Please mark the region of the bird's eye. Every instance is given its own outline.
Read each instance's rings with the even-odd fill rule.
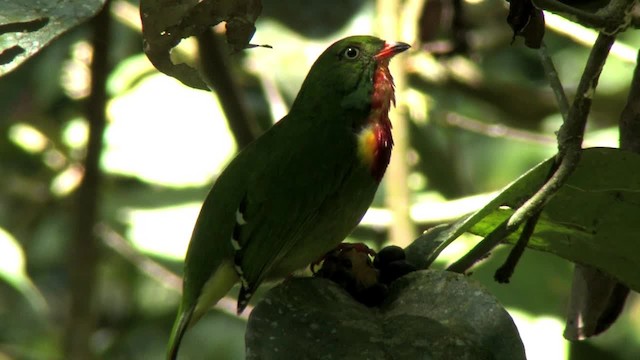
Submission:
[[[346,59],[353,60],[359,57],[360,53],[360,49],[356,47],[351,46],[351,47],[346,48],[343,53],[343,55]]]

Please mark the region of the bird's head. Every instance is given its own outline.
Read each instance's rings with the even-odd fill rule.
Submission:
[[[338,106],[349,109],[358,110],[366,110],[370,108],[374,88],[380,85],[389,87],[392,99],[393,86],[390,76],[387,84],[377,84],[375,75],[377,70],[384,69],[387,74],[389,60],[395,55],[410,48],[409,44],[388,42],[372,36],[351,36],[335,42],[322,53],[316,61],[309,72],[294,105],[302,105],[319,104],[316,106]],[[309,97],[315,99],[310,101]]]

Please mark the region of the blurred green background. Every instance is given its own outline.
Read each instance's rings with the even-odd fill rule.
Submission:
[[[100,168],[104,177],[99,193],[99,258],[94,309],[97,315],[97,329],[90,336],[92,350],[99,359],[161,359],[179,301],[178,274],[199,207],[216,176],[238,149],[215,94],[189,88],[156,70],[142,52],[138,2],[118,0],[111,3],[112,27],[109,57],[107,124]],[[422,49],[428,46],[450,46],[446,2],[442,14],[428,19],[441,19],[440,27],[419,22],[422,1],[405,1],[406,11],[399,40],[414,43],[414,50],[398,65],[406,75],[406,83],[395,96],[408,108],[409,150],[406,155],[411,168],[405,184],[384,183],[370,212],[349,240],[366,242],[377,248],[392,241],[388,229],[392,217],[385,204],[390,185],[410,188],[411,213],[417,233],[483,206],[492,194],[530,168],[555,153],[555,133],[561,121],[536,51],[525,47],[519,38],[511,45],[512,33],[506,22],[507,3],[500,0],[470,0],[464,3],[470,52],[435,58]],[[61,359],[70,303],[68,255],[75,224],[74,195],[82,178],[89,129],[85,115],[93,47],[89,39],[89,24],[69,31],[16,70],[0,78],[0,320],[0,359]],[[258,48],[231,55],[231,76],[241,90],[248,110],[260,124],[269,124],[285,114],[314,59],[333,41],[350,34],[381,34],[376,2],[360,0],[314,2],[262,0],[263,9],[252,44],[270,44],[274,49]],[[640,305],[636,294],[632,295],[620,320],[606,334],[574,346],[561,337],[570,285],[572,264],[551,255],[527,250],[509,285],[493,283],[493,272],[504,260],[509,248],[500,248],[474,269],[472,278],[484,284],[507,307],[517,323],[530,359],[636,359],[640,351]],[[620,44],[608,58],[595,98],[585,145],[617,147],[617,121],[627,93],[635,58],[634,48],[640,47],[640,33],[630,30],[619,37]],[[214,310],[189,332],[182,347],[183,359],[244,359],[244,320],[225,310]],[[575,89],[588,54],[591,33],[584,30],[564,32],[570,24],[550,15],[545,40],[568,94]],[[465,253],[479,239],[469,236],[457,240],[441,257],[436,266],[443,267]],[[181,57],[193,58],[193,43],[185,40],[180,46]],[[418,42],[421,31],[430,33],[429,44]]]

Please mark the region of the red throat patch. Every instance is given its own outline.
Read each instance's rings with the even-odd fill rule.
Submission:
[[[368,119],[368,125],[363,129],[359,135],[359,151],[362,158],[370,167],[371,174],[377,181],[381,181],[390,160],[393,143],[392,133],[391,130],[392,126],[388,114],[391,104],[395,104],[395,96],[393,79],[388,67],[389,59],[384,59],[379,62],[374,74],[374,88],[371,101],[371,110]]]

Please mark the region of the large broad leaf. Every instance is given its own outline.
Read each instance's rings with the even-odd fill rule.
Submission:
[[[317,278],[289,279],[270,291],[251,313],[246,334],[247,359],[495,359],[525,359],[524,349],[516,328],[508,313],[498,304],[496,299],[477,284],[458,274],[447,272],[427,270],[411,273],[393,282],[388,297],[380,308],[369,308],[357,302],[339,286],[328,280]]]
[[[184,64],[173,64],[170,55],[171,51],[182,39],[201,34],[213,26],[226,20],[227,41],[234,50],[239,50],[250,46],[249,42],[255,31],[254,24],[262,9],[261,0],[140,0],[141,17],[143,26],[144,50],[150,60],[158,70],[181,81],[188,86],[201,89],[208,89],[206,85],[201,79],[196,69]]]
[[[104,4],[104,0],[44,0],[34,1],[0,0],[0,76],[5,74],[12,70],[64,32],[87,20],[100,10]]]
[[[550,252],[574,262],[593,266],[609,273],[634,290],[640,290],[640,279],[637,275],[640,268],[640,222],[637,217],[640,212],[640,155],[612,148],[593,148],[584,150],[578,167],[565,184],[545,207],[528,246],[534,249]],[[514,182],[484,208],[453,225],[438,235],[439,251],[464,232],[485,236],[513,213],[515,207],[539,188],[544,181],[551,164],[550,160],[542,163]],[[508,238],[508,242],[515,243],[520,233],[516,232]]]

